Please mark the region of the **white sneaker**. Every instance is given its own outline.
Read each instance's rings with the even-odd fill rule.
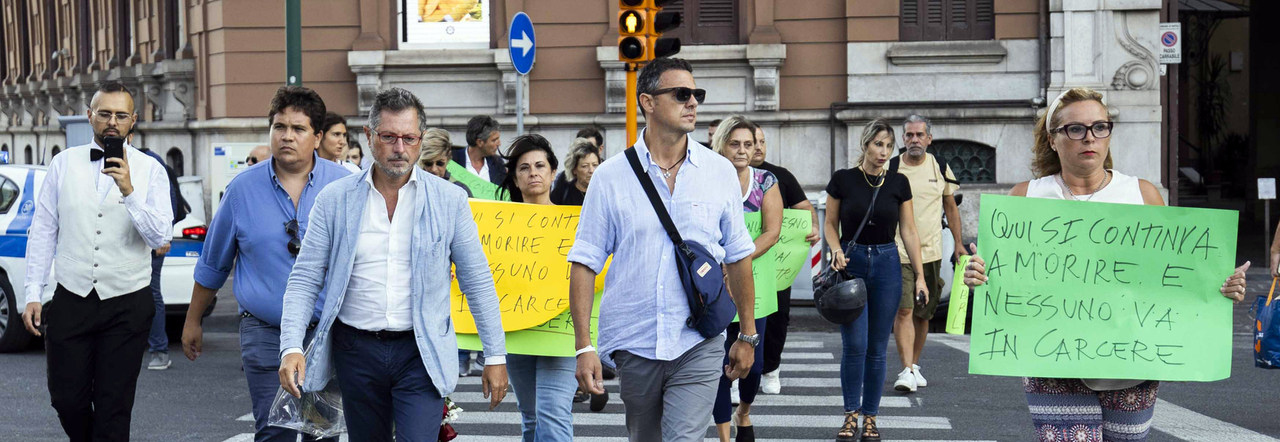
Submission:
[[[923,387],[927,386],[927,382],[920,372],[920,366],[913,364],[912,369],[917,387]]]
[[[780,382],[779,373],[780,369],[775,369],[774,371],[762,374],[761,392],[765,394],[780,394]]]
[[[895,390],[906,392],[913,392],[917,391],[917,384],[911,368],[905,368],[898,376],[898,378],[894,385]]]
[[[739,405],[740,401],[740,397],[738,385],[738,381],[736,380],[731,383],[730,397],[731,405]]]

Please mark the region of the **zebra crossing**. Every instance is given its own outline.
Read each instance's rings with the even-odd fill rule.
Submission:
[[[839,341],[823,342],[822,337],[828,334],[794,333],[787,344],[787,351],[783,352],[781,373],[782,395],[758,394],[752,408],[752,418],[758,440],[774,442],[793,441],[831,441],[842,422],[843,401],[839,377]],[[519,441],[520,415],[514,403],[514,395],[508,395],[508,400],[492,411],[488,411],[488,403],[482,396],[479,377],[461,378],[456,392],[450,397],[464,409],[459,422],[452,424],[460,435],[456,442],[500,441]],[[892,391],[890,373],[878,421],[879,427],[886,432],[892,431],[892,440],[915,441],[935,441],[952,440],[952,420],[922,407],[919,396],[900,396]],[[610,401],[603,411],[593,414],[584,403],[574,405],[575,441],[595,442],[624,440],[626,435],[624,409],[619,397],[618,379],[605,381],[605,388],[610,392]],[[709,424],[706,441],[716,441],[714,427]]]

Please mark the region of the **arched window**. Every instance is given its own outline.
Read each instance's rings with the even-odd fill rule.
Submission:
[[[31,145],[26,145],[24,152],[24,164],[34,164],[33,150]]]
[[[2,164],[12,163],[14,160],[11,155],[9,147],[7,144],[8,143],[0,145],[0,152],[3,152],[3,154],[0,154],[0,157],[3,157],[3,162],[0,162]]]
[[[55,157],[60,153],[62,149],[57,145],[54,145],[51,150],[51,157]]]
[[[175,174],[180,177],[184,175],[184,160],[182,151],[177,147],[173,147],[166,153],[166,161],[169,167],[173,169]]]
[[[996,183],[996,153],[994,148],[980,143],[964,140],[935,140],[932,144],[939,159],[946,162],[961,183]]]

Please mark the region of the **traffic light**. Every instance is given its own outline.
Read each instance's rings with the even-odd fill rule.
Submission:
[[[647,32],[646,24],[649,18],[647,7],[648,0],[620,0],[619,25],[619,60],[629,62],[642,62],[646,60]]]
[[[678,38],[663,38],[662,32],[678,27],[683,20],[680,11],[663,11],[663,6],[672,0],[619,0],[620,8],[618,17],[619,35],[619,59],[626,62],[641,63],[660,57],[670,56],[679,52],[680,43]]]
[[[680,40],[676,38],[662,38],[662,33],[678,27],[682,24],[682,14],[678,11],[663,11],[663,5],[671,2],[673,0],[651,0],[652,4],[649,9],[650,27],[648,34],[647,46],[649,50],[647,60],[674,55],[680,51]]]

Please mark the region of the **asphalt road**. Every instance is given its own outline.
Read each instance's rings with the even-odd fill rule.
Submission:
[[[168,371],[142,371],[133,418],[133,441],[251,441],[252,422],[242,420],[251,408],[240,364],[234,300],[224,290],[215,315],[206,321],[205,355],[195,363],[184,359],[176,343],[171,347],[174,363]],[[885,440],[1023,441],[1033,437],[1020,379],[967,374],[967,338],[955,336],[934,336],[927,346],[922,366],[930,385],[913,394],[899,394],[887,386],[880,421]],[[1247,312],[1250,301],[1237,306],[1232,375],[1228,380],[1209,383],[1163,383],[1150,441],[1274,441],[1280,438],[1280,421],[1273,417],[1280,406],[1280,372],[1253,368]],[[797,307],[795,331],[783,360],[783,395],[760,397],[753,412],[759,440],[832,440],[841,418],[838,370],[840,339],[833,327],[819,321],[810,308]],[[37,348],[21,353],[0,355],[0,434],[0,441],[65,441],[47,394],[43,351]],[[455,395],[466,409],[458,426],[463,441],[515,441],[520,430],[513,395],[493,412],[477,402],[479,387],[473,378],[465,378]],[[623,435],[621,402],[616,398],[616,384],[608,387],[615,395],[603,413],[591,413],[583,403],[575,406],[575,431],[578,441],[620,440]],[[1265,293],[1270,280],[1261,274],[1251,275],[1250,294]],[[887,384],[900,368],[891,343]]]

